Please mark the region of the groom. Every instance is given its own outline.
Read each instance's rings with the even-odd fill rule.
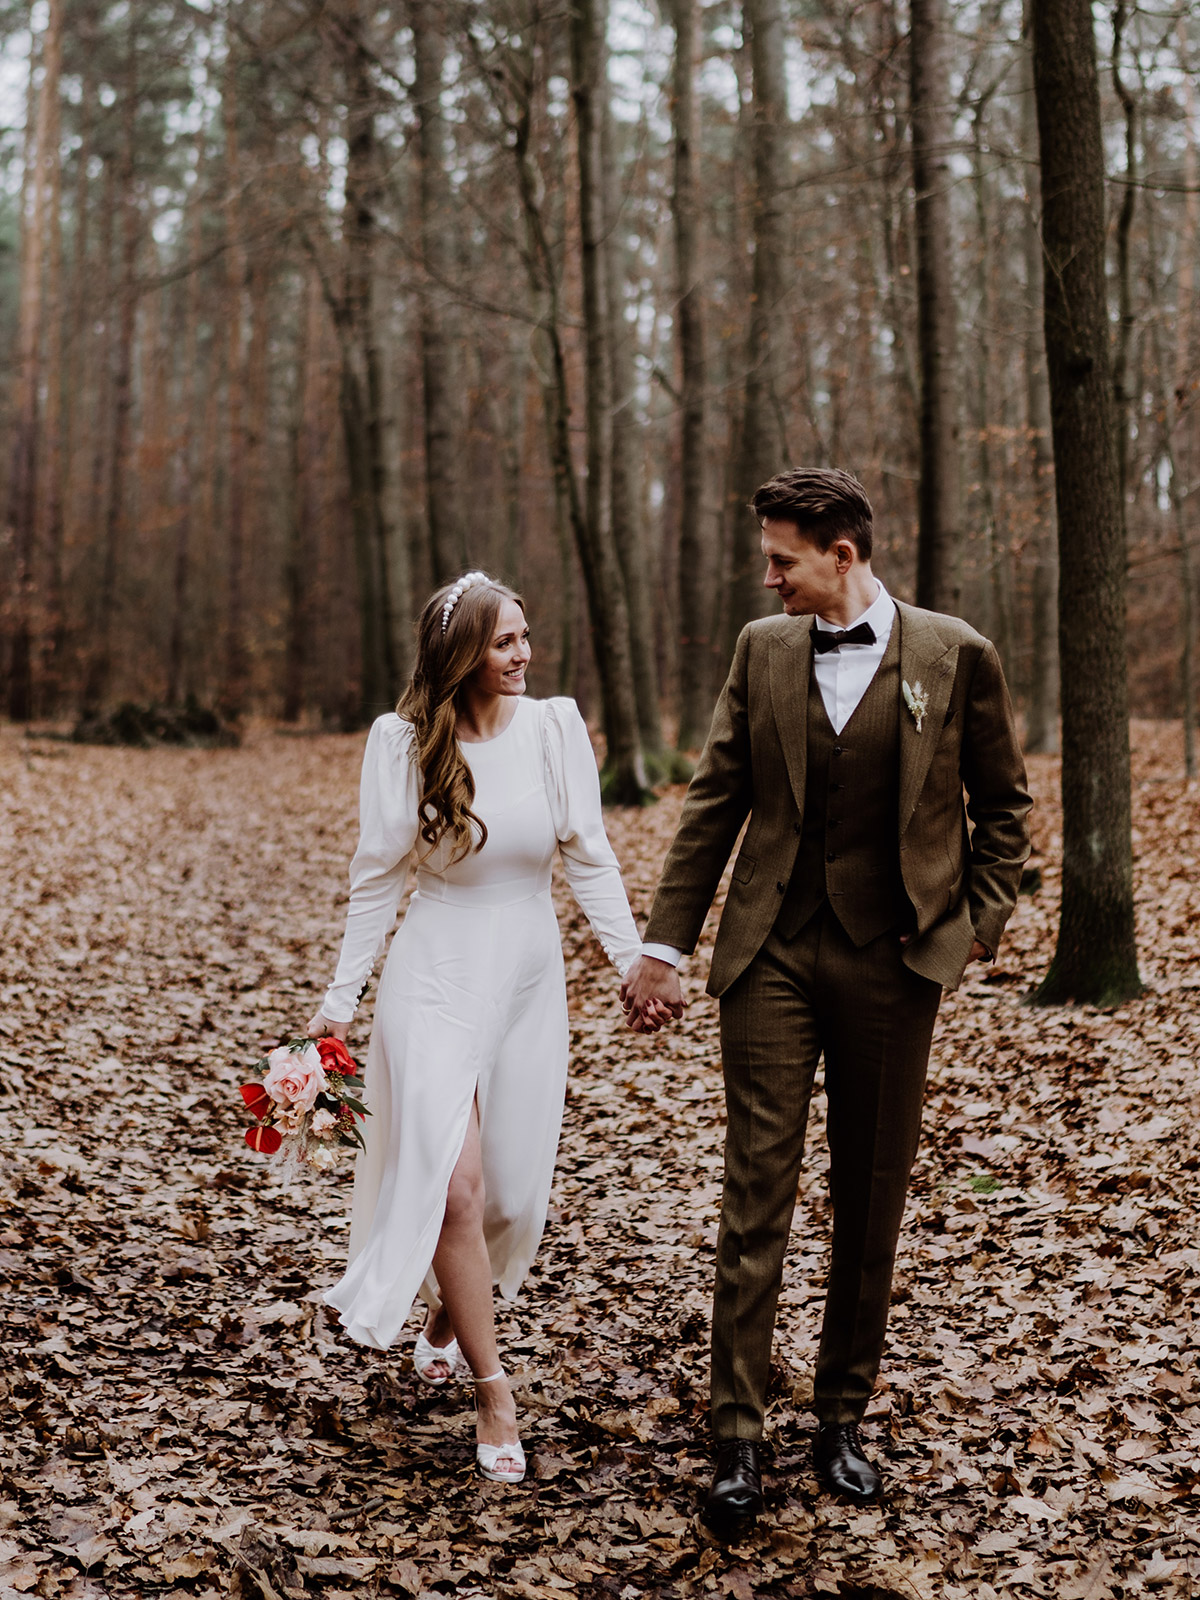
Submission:
[[[771,479],[753,496],[769,587],[781,598],[784,615],[751,623],[742,633],[655,897],[642,951],[621,986],[631,1028],[653,1032],[665,1011],[683,1012],[676,962],[694,948],[732,848],[747,819],[713,953],[708,991],[719,999],[728,1127],[713,1309],[711,1403],[717,1469],[703,1511],[716,1526],[740,1525],[763,1507],[759,1453],[774,1323],[815,1068],[824,1054],[834,1238],[814,1387],[816,1469],[828,1488],[862,1504],[878,1498],[882,1485],[857,1432],[881,1361],[899,1229],[917,1143],[930,1042],[943,987],[956,987],[969,961],[992,960],[1013,907],[1027,847],[1025,771],[1001,669],[994,647],[962,621],[895,602],[871,572],[872,511],[862,484],[843,471],[798,468]]]

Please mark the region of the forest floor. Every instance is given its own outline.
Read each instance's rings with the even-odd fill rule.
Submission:
[[[810,1466],[810,1386],[828,1234],[824,1138],[816,1115],[780,1311],[767,1441],[768,1513],[740,1545],[716,1544],[694,1514],[710,1470],[705,1423],[708,1304],[718,1206],[723,1114],[714,1007],[702,994],[704,959],[689,964],[690,1010],[676,1030],[641,1040],[623,1030],[614,981],[569,899],[559,894],[571,987],[573,1066],[550,1224],[530,1282],[500,1318],[503,1355],[515,1374],[532,1474],[519,1488],[485,1485],[473,1474],[471,1391],[419,1386],[407,1344],[384,1357],[348,1343],[319,1300],[345,1258],[349,1173],[289,1189],[243,1142],[238,1089],[266,1044],[300,1029],[333,966],[353,836],[360,738],[286,736],[265,725],[235,752],[138,752],[72,747],[0,729],[0,1149],[0,1298],[5,1353],[0,1378],[0,1597],[489,1595],[494,1597],[851,1596],[916,1600],[1043,1596],[1072,1600],[1200,1594],[1200,1397],[1195,1316],[1200,1279],[1200,955],[1200,791],[1182,783],[1178,728],[1135,726],[1137,899],[1144,996],[1116,1010],[1033,1010],[1023,1002],[1054,947],[1058,839],[1055,763],[1034,760],[1037,892],[1023,897],[1000,958],[944,1004],[934,1049],[926,1128],[901,1248],[888,1356],[865,1430],[889,1487],[879,1508],[851,1509],[820,1492]],[[611,834],[642,917],[683,796],[674,788],[652,809],[611,815]],[[366,1013],[350,1042],[365,1050]]]

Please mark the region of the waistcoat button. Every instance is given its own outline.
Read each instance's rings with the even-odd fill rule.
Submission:
[[[779,881],[776,885],[777,892],[781,894],[785,893],[786,886],[783,881]]]
[[[827,862],[835,862],[837,858],[836,853],[831,851],[827,853],[826,858]]]

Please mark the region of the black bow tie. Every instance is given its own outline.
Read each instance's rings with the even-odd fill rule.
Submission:
[[[814,648],[819,654],[834,650],[845,644],[855,644],[870,645],[876,643],[876,635],[870,624],[863,622],[848,630],[838,631],[820,630],[814,621],[811,631],[811,635]]]

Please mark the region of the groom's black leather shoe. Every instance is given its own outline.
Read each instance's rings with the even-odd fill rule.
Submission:
[[[820,1478],[829,1490],[860,1504],[868,1504],[880,1498],[883,1485],[879,1473],[865,1456],[857,1424],[828,1423],[820,1425],[814,1439],[814,1462]]]
[[[748,1440],[729,1440],[718,1444],[714,1479],[702,1507],[702,1519],[718,1533],[734,1531],[752,1521],[762,1512],[764,1506],[758,1443]]]

